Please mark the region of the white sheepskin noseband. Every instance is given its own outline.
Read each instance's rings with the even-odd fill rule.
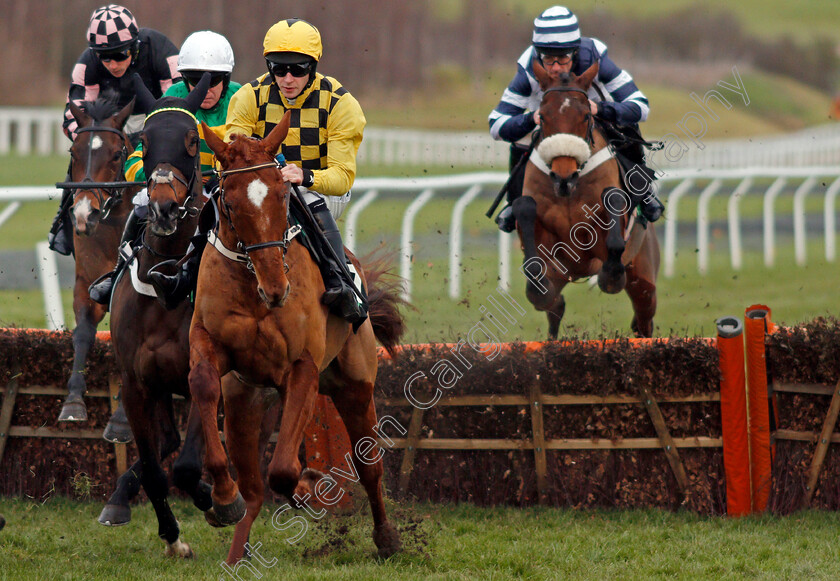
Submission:
[[[558,157],[573,157],[581,167],[590,157],[590,148],[586,141],[579,137],[571,134],[557,134],[546,138],[541,142],[537,149],[538,153],[544,162],[550,166],[552,160]]]

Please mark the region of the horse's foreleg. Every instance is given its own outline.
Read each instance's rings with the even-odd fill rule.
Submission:
[[[221,386],[219,364],[212,342],[205,330],[195,323],[190,333],[190,343],[191,347],[189,380],[191,397],[200,417],[205,447],[205,465],[214,482],[211,493],[213,508],[212,516],[221,527],[234,524],[243,518],[246,509],[244,501],[228,470],[228,457],[218,432],[218,407],[221,395]]]
[[[130,501],[134,499],[139,492],[141,484],[140,479],[142,471],[142,462],[138,459],[126,472],[119,477],[116,488],[98,517],[98,522],[106,526],[120,526],[128,523],[131,519]]]
[[[190,495],[195,506],[205,513],[212,508],[212,500],[210,494],[211,486],[201,480],[202,470],[202,456],[204,452],[204,442],[202,432],[201,420],[197,406],[191,402],[188,415],[185,439],[179,455],[173,466],[173,480],[176,486]],[[218,524],[214,522],[210,524]]]
[[[68,395],[60,412],[59,421],[87,421],[87,412],[83,397],[86,390],[86,384],[84,375],[88,354],[95,341],[96,327],[104,315],[104,309],[96,309],[97,305],[89,300],[86,287],[83,289],[84,297],[80,296],[82,283],[77,281],[74,291],[74,311],[76,323],[73,333],[73,339],[74,355],[72,371],[67,385],[68,389]]]
[[[626,288],[626,274],[624,265],[621,260],[625,247],[621,221],[613,218],[607,234],[606,243],[607,256],[598,275],[598,286],[604,293],[615,294]],[[609,188],[604,191],[604,195],[610,191],[621,191]]]
[[[548,338],[555,341],[558,337],[559,327],[565,312],[566,305],[565,300],[562,295],[558,295],[559,300],[552,308],[547,311],[548,323]]]
[[[225,379],[224,395],[225,399],[225,428],[226,444],[237,473],[237,485],[244,498],[247,509],[244,518],[237,523],[227,559],[227,564],[233,564],[243,558],[252,525],[259,513],[264,500],[264,487],[260,467],[260,447],[261,431],[264,409],[261,404],[261,390],[245,387],[229,375]]]
[[[361,381],[346,381],[346,384],[336,389],[331,397],[346,427],[351,443],[355,468],[368,496],[374,521],[374,541],[378,549],[379,556],[386,558],[399,551],[401,546],[400,535],[394,526],[387,520],[381,484],[383,473],[382,450],[376,443],[378,435],[374,429],[377,423],[373,397],[373,383]],[[359,450],[367,450],[360,457]]]
[[[298,483],[305,484],[301,479],[301,466],[298,456],[304,430],[312,415],[318,391],[319,375],[318,368],[308,351],[304,351],[300,359],[294,362],[286,380],[286,388],[283,394],[283,412],[275,450],[269,468],[269,484],[272,490],[287,497],[296,506],[294,496],[296,492],[303,496],[312,491],[300,489],[308,486],[299,487]]]
[[[173,446],[165,443],[166,437],[162,438],[161,429],[167,430],[159,425],[160,421],[166,422],[166,402],[154,398],[127,379],[124,374],[123,380],[126,408],[129,413],[129,421],[134,434],[141,468],[140,481],[154,509],[159,524],[158,535],[166,544],[166,556],[193,557],[192,549],[180,540],[180,528],[168,503],[168,478],[161,465],[161,452]]]
[[[545,261],[538,254],[536,242],[536,232],[537,204],[535,199],[528,196],[522,196],[513,202],[512,209],[516,219],[525,256],[522,270],[526,277],[526,298],[539,310],[549,310],[556,301],[557,292],[552,282],[546,275],[548,271]]]
[[[631,323],[631,328],[637,337],[651,337],[653,334],[653,319],[656,311],[657,303],[656,288],[655,284],[645,279],[638,277],[631,277],[626,288],[627,293],[631,300],[634,312],[634,316]]]

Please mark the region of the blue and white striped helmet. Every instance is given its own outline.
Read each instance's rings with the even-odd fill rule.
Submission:
[[[580,45],[580,32],[577,18],[568,8],[561,6],[554,6],[547,9],[534,20],[533,45],[541,54],[567,53],[578,49]]]

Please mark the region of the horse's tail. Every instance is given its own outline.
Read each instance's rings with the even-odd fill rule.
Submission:
[[[391,271],[391,255],[380,255],[375,251],[361,259],[367,284],[369,309],[369,318],[376,338],[391,356],[395,356],[395,349],[405,331],[405,320],[399,306],[408,306],[408,302],[401,298],[403,279]]]

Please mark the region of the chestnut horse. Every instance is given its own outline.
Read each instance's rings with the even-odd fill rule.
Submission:
[[[87,421],[87,412],[83,397],[86,390],[84,371],[89,351],[95,340],[96,327],[107,312],[106,307],[91,300],[88,289],[91,283],[113,268],[120,239],[131,207],[130,200],[137,188],[128,188],[124,180],[123,166],[131,144],[122,129],[134,106],[134,99],[119,112],[111,101],[100,98],[93,102],[84,102],[83,109],[70,102],[70,109],[78,124],[77,135],[70,149],[71,157],[68,186],[73,188],[73,202],[70,212],[74,232],[75,280],[73,295],[73,307],[76,323],[73,333],[74,358],[67,394],[58,421]],[[119,426],[126,426],[121,404],[111,421],[117,420]],[[121,429],[115,438],[119,441],[130,441],[130,434]],[[110,421],[106,432],[112,432],[114,424]]]
[[[160,462],[178,449],[181,441],[174,415],[172,397],[176,393],[189,399],[189,348],[188,339],[192,308],[189,300],[169,311],[159,302],[147,276],[149,269],[165,260],[179,259],[185,255],[206,199],[203,194],[199,158],[199,133],[194,115],[203,100],[210,79],[207,75],[185,99],[165,98],[156,101],[140,82],[137,88],[138,99],[149,111],[141,136],[149,199],[147,223],[140,237],[141,245],[134,253],[127,245],[122,251],[128,258],[121,275],[114,285],[111,304],[111,328],[114,351],[121,375],[123,403],[138,450],[139,460],[119,479],[117,488],[100,514],[99,523],[111,526],[126,524],[130,519],[129,501],[138,493],[141,482],[153,506],[159,523],[159,535],[166,544],[166,556],[193,557],[192,549],[180,539],[179,525],[167,503],[168,481]],[[191,405],[184,445],[173,469],[175,484],[191,496],[195,505],[205,513],[211,509],[210,486],[200,480],[203,445],[200,420]]]
[[[526,297],[537,309],[548,313],[549,339],[556,339],[565,308],[562,289],[570,282],[597,274],[600,288],[611,295],[626,289],[635,312],[630,326],[637,336],[650,337],[653,331],[653,319],[656,309],[656,278],[659,266],[659,247],[653,223],[644,227],[633,217],[631,198],[621,187],[620,168],[605,137],[598,128],[591,113],[587,92],[598,72],[597,63],[579,76],[566,73],[553,81],[539,62],[534,61],[534,73],[544,93],[539,110],[541,122],[541,141],[534,150],[526,167],[523,196],[514,201],[513,208],[525,257],[522,269],[527,278]]]
[[[381,556],[389,556],[400,549],[399,533],[386,517],[381,484],[382,460],[359,457],[359,441],[375,442],[377,418],[372,394],[378,365],[376,340],[392,350],[402,332],[402,318],[396,307],[399,300],[393,292],[369,288],[370,316],[354,334],[346,321],[331,315],[319,299],[325,290],[319,268],[286,221],[290,191],[273,159],[288,131],[289,112],[263,141],[240,136],[227,144],[205,130],[205,141],[215,153],[223,169],[219,205],[221,216],[217,233],[212,233],[200,267],[195,307],[190,334],[190,390],[201,415],[206,446],[205,465],[213,479],[212,499],[216,516],[224,524],[238,523],[227,559],[230,564],[242,559],[251,526],[261,509],[264,491],[258,451],[258,429],[266,405],[280,396],[283,407],[276,447],[267,472],[270,489],[289,498],[308,498],[322,474],[308,468],[302,473],[298,455],[304,429],[311,417],[318,393],[330,395],[347,429],[353,448],[353,461],[369,498],[374,524],[373,538]],[[216,424],[219,397],[224,397],[226,446],[239,477],[234,482],[228,470],[228,460]]]

